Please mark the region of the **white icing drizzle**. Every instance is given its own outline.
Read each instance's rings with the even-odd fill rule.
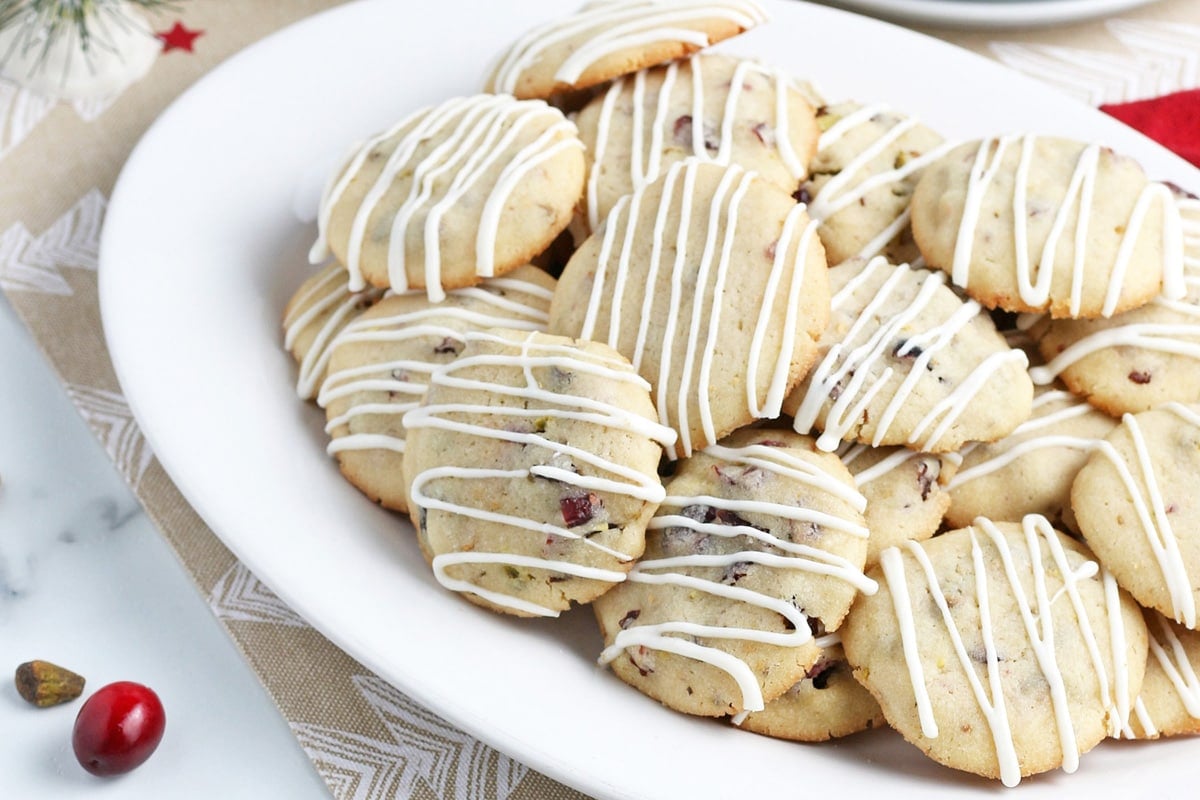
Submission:
[[[1045,365],[1031,368],[1029,374],[1035,385],[1048,385],[1065,371],[1090,355],[1115,348],[1132,348],[1175,355],[1200,360],[1200,216],[1192,218],[1191,213],[1200,214],[1200,202],[1185,199],[1176,202],[1181,217],[1184,242],[1183,284],[1186,296],[1177,300],[1160,296],[1153,299],[1146,308],[1151,311],[1160,309],[1164,314],[1183,316],[1181,321],[1162,322],[1157,314],[1147,318],[1144,312],[1139,312],[1137,318],[1144,321],[1128,322],[1097,330],[1072,343]],[[1036,318],[1020,321],[1026,328],[1035,323]],[[1120,320],[1123,315],[1117,315],[1112,321]]]
[[[1057,661],[1052,605],[1062,597],[1071,604],[1096,677],[1102,704],[1111,719],[1126,720],[1130,712],[1127,660],[1119,597],[1115,582],[1090,559],[1073,569],[1061,540],[1045,518],[1029,514],[1020,525],[1032,575],[1033,596],[1025,591],[1022,571],[1008,539],[993,522],[980,517],[966,532],[971,541],[971,557],[987,681],[982,681],[940,585],[932,562],[919,543],[908,542],[903,545],[923,573],[930,598],[937,608],[963,672],[991,732],[1003,784],[1014,787],[1021,779],[1021,768],[1003,694],[1001,659],[995,641],[986,562],[995,563],[993,556],[985,555],[978,539],[982,534],[994,547],[1016,605],[1035,661],[1047,684],[1066,773],[1077,769],[1079,752],[1066,695],[1062,667]],[[901,548],[890,548],[881,553],[881,564],[891,596],[923,734],[930,739],[938,737],[938,728],[920,656],[914,605],[907,585]],[[1095,579],[1103,580],[1114,669],[1120,677],[1115,683],[1115,696],[1079,587],[1080,582]],[[1062,580],[1062,586],[1051,596],[1047,575],[1054,574]],[[1044,564],[1040,541],[1046,544],[1054,568]]]
[[[1115,679],[1112,683],[1114,694],[1110,699],[1109,690],[1110,682],[1104,678],[1103,663],[1099,657],[1099,649],[1089,631],[1086,640],[1100,683],[1102,698],[1107,714],[1109,736],[1130,738],[1133,732],[1131,725],[1134,698],[1131,691],[1128,640],[1121,605],[1121,591],[1114,576],[1102,567],[1100,573],[1104,585],[1106,609],[1108,618],[1112,660]]]
[[[939,731],[920,658],[913,607],[909,594],[908,584],[900,548],[895,546],[884,549],[880,554],[879,561],[885,583],[889,589],[906,666],[908,670],[922,733],[926,738],[938,738]],[[925,558],[924,553],[911,547],[919,560]]]
[[[1153,614],[1155,621],[1148,626],[1150,631],[1149,644],[1151,655],[1163,671],[1176,692],[1186,712],[1193,718],[1200,719],[1200,680],[1183,644],[1163,615]],[[1146,720],[1140,720],[1147,735],[1154,735],[1155,727],[1146,714]]]
[[[342,193],[348,181],[345,174],[359,169],[372,148],[401,130],[425,110],[420,110],[404,118],[392,127],[366,140],[354,142],[341,157],[327,177],[322,189],[317,211],[318,236],[310,247],[308,257],[310,264],[318,264],[327,261],[333,257],[325,232],[328,226],[331,209],[324,199]]]
[[[1200,359],[1200,306],[1184,306],[1171,309],[1195,318],[1196,322],[1172,323],[1133,323],[1098,331],[1080,339],[1066,348],[1045,365],[1031,368],[1030,376],[1035,385],[1049,385],[1063,372],[1089,355],[1118,347],[1135,347],[1140,349]],[[1166,301],[1156,299],[1154,304],[1165,305]],[[1196,341],[1186,341],[1187,337]]]
[[[1154,468],[1155,464],[1136,417],[1130,413],[1122,416],[1122,424],[1129,433],[1133,449],[1134,464],[1129,464],[1111,443],[1104,441],[1097,449],[1114,467],[1127,492],[1171,600],[1174,619],[1192,630],[1196,627],[1197,617],[1193,589],[1180,548],[1178,537],[1173,528]],[[1166,403],[1156,409],[1171,413],[1191,427],[1200,428],[1200,415],[1178,403]]]
[[[944,273],[922,271],[919,292],[903,309],[892,310],[892,295],[905,284],[905,277],[915,271],[904,265],[892,266],[882,257],[875,257],[833,297],[832,306],[835,313],[850,305],[857,290],[873,278],[878,270],[892,270],[862,310],[841,341],[834,343],[808,378],[808,388],[794,416],[797,432],[807,432],[814,427],[824,405],[832,398],[817,445],[822,450],[833,451],[859,421],[874,398],[885,389],[894,374],[893,367],[879,368],[885,356],[918,352],[878,420],[871,445],[881,445],[897,415],[905,407],[933,356],[955,345],[957,335],[982,311],[978,303],[966,300],[948,318],[916,334],[908,334],[945,284]],[[993,376],[1007,364],[1028,365],[1023,351],[1008,349],[988,355],[915,425],[906,442],[924,450],[932,450]],[[905,343],[897,349],[898,339]]]
[[[810,215],[823,223],[840,211],[861,200],[878,187],[898,184],[951,150],[957,143],[946,142],[900,165],[871,174],[865,172],[873,159],[893,145],[920,123],[916,117],[896,117],[896,123],[858,153],[822,186],[810,203]],[[842,117],[821,135],[818,144],[818,154],[831,148],[850,132],[873,122],[891,112],[891,108],[883,102],[864,106]],[[883,249],[911,222],[911,208],[906,205],[899,215],[875,234],[855,256],[868,260],[882,253]],[[911,266],[923,266],[923,259],[918,257]],[[864,173],[862,181],[854,183],[860,172]]]
[[[552,291],[535,283],[512,277],[490,279],[479,286],[453,290],[448,293],[448,301],[437,305],[379,317],[359,319],[344,328],[329,349],[354,342],[378,342],[396,344],[422,338],[450,340],[463,344],[465,330],[499,327],[529,331],[545,331]],[[317,398],[318,405],[326,407],[335,400],[367,391],[409,395],[408,402],[380,402],[351,404],[344,412],[327,420],[325,430],[329,435],[358,417],[374,415],[400,416],[417,407],[427,387],[428,377],[438,365],[434,362],[417,359],[396,359],[338,370],[327,377]],[[403,435],[349,433],[332,439],[326,448],[329,454],[355,450],[387,450],[403,454],[405,443]],[[473,306],[464,306],[457,301],[471,302]]]
[[[907,160],[900,166],[874,173],[855,183],[855,179],[870,162],[888,149],[919,124],[919,120],[913,116],[899,119],[840,169],[838,173],[825,183],[810,204],[810,212],[813,217],[823,221],[850,205],[857,202],[877,187],[899,183],[930,163],[937,160],[957,144],[946,142],[923,154]],[[820,136],[817,152],[829,149],[852,130],[870,123],[891,110],[885,103],[866,105],[840,119]],[[863,253],[865,257],[876,253]]]
[[[331,257],[327,233],[334,203],[340,198],[355,176],[361,171],[372,151],[388,140],[396,136],[419,120],[422,116],[431,115],[433,108],[423,108],[402,119],[391,127],[353,146],[345,156],[324,187],[318,209],[318,235],[309,252],[310,262],[316,263]],[[355,282],[362,283],[360,274]]]
[[[446,588],[452,591],[475,594],[495,604],[538,616],[558,616],[556,612],[529,601],[483,588],[469,582],[452,578],[447,573],[447,568],[458,564],[499,564],[494,553],[459,552],[450,554],[441,554],[434,557],[432,566],[436,579]],[[551,568],[558,572],[586,579],[616,583],[625,579],[625,573],[600,569],[558,560],[553,561],[511,554],[505,556],[502,563],[513,566],[521,566],[529,568]]]
[[[989,355],[956,388],[951,395],[941,400],[914,428],[908,439],[909,445],[924,441],[924,447],[932,447],[932,443],[939,442],[966,409],[969,402],[983,390],[991,376],[1007,363],[1018,362],[1027,364],[1027,355],[1023,352],[1010,349]],[[927,428],[940,418],[937,427],[932,430],[928,436],[924,435]],[[915,383],[919,378],[913,371],[906,380]],[[898,405],[894,411],[900,411]]]
[[[708,402],[709,396],[706,371],[711,368],[711,359],[719,326],[720,305],[715,299],[722,297],[727,271],[717,268],[707,331],[707,346],[704,351],[700,378],[704,388],[697,392],[704,435],[711,443],[717,438]],[[682,445],[685,452],[691,452],[692,445],[689,427],[689,403],[698,337],[688,335],[686,339],[684,360],[681,366],[680,384],[676,393],[676,415]],[[680,261],[686,251],[686,239],[689,229],[690,204],[681,222],[676,241],[677,262],[671,277],[671,303],[664,337],[668,342],[674,339],[676,323],[686,291],[683,281],[685,264]],[[723,199],[737,175],[732,169],[724,175],[710,204],[704,253],[716,256],[716,237],[721,225]],[[739,206],[750,185],[751,173],[744,173],[736,190],[731,194],[724,226],[727,232],[722,242],[719,265],[729,264]],[[663,349],[656,397],[665,398],[669,395],[673,350]],[[701,329],[702,305],[693,296],[691,321],[687,333],[697,333]],[[702,258],[696,280],[696,286],[707,286],[714,258]],[[684,198],[694,195],[695,170],[685,173]],[[668,425],[667,402],[660,404],[660,421]]]
[[[638,370],[650,348],[661,354],[655,399],[661,423],[670,424],[672,397],[682,455],[689,455],[693,449],[688,399],[697,398],[701,430],[710,443],[718,438],[710,403],[712,373],[741,203],[756,175],[735,165],[726,167],[719,184],[704,208],[696,197],[695,182],[703,161],[689,159],[672,164],[663,177],[662,197],[655,211],[645,281],[639,286],[629,285],[633,244],[640,234],[642,191],[623,197],[604,224],[598,261],[580,337],[604,341],[619,349],[623,315],[627,310],[638,314],[638,330],[628,357]],[[754,418],[774,418],[780,415],[794,350],[794,331],[799,325],[799,306],[809,250],[817,225],[811,221],[800,231],[805,207],[795,205],[789,212],[775,248],[772,265],[744,367],[747,378],[747,409]],[[785,278],[789,281],[785,322],[779,327],[778,346],[766,395],[760,405],[757,386],[758,365],[767,345],[768,333]],[[705,243],[698,253],[688,249],[693,213],[704,220]],[[681,338],[685,354],[677,377],[672,373],[674,349]],[[655,290],[661,270],[669,270],[669,290],[663,294]],[[663,322],[661,338],[654,342],[650,335],[652,322]],[[665,312],[653,313],[655,300],[665,295]],[[675,226],[669,220],[674,212],[681,217]],[[608,308],[608,320],[602,319],[602,308]],[[799,240],[793,258],[791,242]],[[672,250],[674,255],[669,264],[664,263]]]
[[[1156,738],[1159,733],[1145,705],[1143,698],[1140,696],[1135,700],[1134,707],[1134,716],[1142,727],[1144,738]]]
[[[391,139],[401,137],[353,215],[345,261],[351,290],[357,291],[365,285],[360,256],[373,216],[402,173],[411,187],[397,209],[388,236],[387,272],[390,287],[399,292],[409,288],[405,249],[411,226],[423,236],[425,290],[433,303],[445,298],[441,277],[442,219],[469,193],[487,189],[475,238],[476,274],[485,278],[494,275],[495,243],[504,206],[517,184],[531,171],[564,150],[583,147],[573,123],[541,100],[518,101],[508,95],[478,95],[453,99],[418,112],[363,144],[323,195],[318,218],[319,234],[311,256],[326,252],[329,221],[333,210],[352,182],[361,177],[372,153]],[[527,128],[543,126],[542,132],[511,154]],[[417,158],[417,149],[430,140],[440,142],[424,158]],[[484,186],[485,177],[499,168],[499,174],[491,188]],[[449,177],[449,184],[436,195],[435,184]]]
[[[930,458],[957,467],[962,463],[962,451],[953,453],[944,453],[934,455],[903,447],[885,448],[881,449],[890,451],[886,456],[869,467],[859,468],[855,467],[855,461],[868,452],[873,452],[881,448],[875,448],[868,445],[849,442],[842,442],[835,452],[855,478],[856,484],[860,489],[871,483],[884,477],[914,459]]]
[[[577,421],[647,437],[667,448],[675,443],[675,432],[610,403],[553,391],[540,385],[533,370],[551,368],[596,376],[646,393],[650,386],[621,359],[586,352],[568,345],[538,341],[532,331],[518,342],[490,332],[471,331],[462,336],[468,347],[475,341],[504,345],[506,353],[464,355],[432,372],[429,385],[482,391],[526,400],[522,407],[452,403],[427,404],[407,412],[402,420],[407,429],[432,428],[541,448],[551,454],[564,456],[609,477],[583,475],[547,462],[527,468],[508,470],[449,465],[428,469],[414,476],[410,493],[413,508],[441,511],[467,518],[510,526],[515,537],[522,530],[538,537],[550,536],[575,540],[625,563],[635,556],[617,551],[561,525],[539,522],[513,513],[505,513],[443,500],[427,494],[426,487],[435,481],[448,484],[497,479],[513,481],[546,478],[586,491],[612,492],[658,504],[666,496],[656,474],[648,475],[578,447],[548,439],[536,432],[506,431],[503,420],[546,417]],[[609,582],[624,580],[624,573],[613,570],[597,570],[559,560],[474,551],[439,555],[434,562],[435,575],[445,588],[476,594],[500,606],[544,616],[557,616],[558,611],[501,594],[486,592],[470,583],[450,578],[445,568],[460,563],[509,565],[540,568]],[[472,378],[472,369],[482,366],[520,372],[523,386]],[[463,414],[481,414],[497,418],[493,423],[465,422],[455,418]]]
[[[911,224],[911,206],[906,206],[902,212],[890,223],[886,226],[857,253],[855,257],[867,259],[880,255],[886,246],[903,230]],[[910,262],[911,267],[925,267],[925,260],[919,255]]]
[[[850,560],[809,545],[783,539],[749,524],[706,523],[680,513],[664,513],[664,509],[682,509],[697,506],[797,520],[865,539],[867,527],[856,521],[795,505],[762,500],[735,500],[707,495],[682,496],[668,495],[647,530],[663,530],[682,527],[703,534],[731,538],[744,536],[762,544],[764,550],[746,550],[725,554],[697,554],[641,560],[628,575],[629,582],[674,586],[697,591],[775,612],[791,623],[792,630],[785,632],[701,624],[680,620],[622,628],[600,655],[598,663],[609,664],[629,647],[644,647],[670,652],[703,662],[727,673],[737,683],[742,695],[742,712],[733,719],[738,724],[746,713],[762,710],[764,703],[758,681],[747,664],[720,649],[679,638],[739,639],[787,647],[801,646],[813,640],[806,616],[792,603],[762,593],[687,574],[687,568],[728,568],[740,562],[837,577],[866,594],[874,594],[878,585]],[[779,447],[758,444],[734,448],[714,444],[702,452],[726,463],[758,468],[843,500],[862,513],[866,501],[861,494],[809,462]]]
[[[573,15],[535,27],[518,39],[500,58],[491,81],[491,90],[512,94],[517,88],[522,74],[542,59],[550,51],[567,43],[576,36],[587,35],[587,39],[573,49],[556,69],[553,78],[560,84],[572,85],[595,63],[624,49],[650,46],[657,43],[681,42],[697,48],[705,47],[710,43],[707,33],[686,27],[710,19],[726,20],[745,30],[768,20],[760,6],[749,0],[655,0],[615,0],[588,6]]]
[[[759,444],[754,444],[736,448],[716,444],[705,448],[704,452],[712,456],[729,462],[760,468],[783,476],[793,481],[816,486],[822,491],[831,494],[849,504],[861,514],[866,509],[866,499],[857,489],[848,486],[830,476],[822,469],[803,459],[775,446]],[[856,532],[857,527],[845,528],[845,532]],[[769,436],[769,432],[764,431],[764,436]],[[748,507],[747,511],[755,510]],[[828,522],[830,526],[836,523]]]
[[[775,114],[769,142],[793,176],[799,181],[806,173],[805,165],[792,146],[788,112],[791,101],[790,77],[782,70],[747,60],[739,61],[734,71],[719,117],[720,128],[716,151],[709,150],[705,140],[705,122],[714,116],[705,104],[704,57],[694,56],[682,62],[673,62],[662,70],[662,82],[652,108],[646,99],[648,70],[616,80],[605,93],[596,122],[596,143],[586,191],[588,220],[591,230],[597,230],[601,220],[599,185],[608,173],[599,168],[617,136],[629,136],[630,164],[630,191],[638,191],[662,175],[664,152],[669,144],[675,150],[684,144],[675,130],[680,118],[672,118],[670,112],[681,70],[691,79],[690,138],[683,155],[726,167],[734,161],[734,130],[739,104],[745,95],[746,76],[753,73],[774,82]],[[630,95],[632,117],[628,125],[614,125],[614,116],[626,92]]]
[[[1055,215],[1049,234],[1036,264],[1030,261],[1027,241],[1028,207],[1027,190],[1038,136],[1030,134],[986,138],[979,143],[970,174],[954,251],[951,274],[955,285],[968,288],[973,248],[984,199],[1003,162],[1009,147],[1020,147],[1012,204],[1017,285],[1021,300],[1031,307],[1042,308],[1049,304],[1054,263],[1059,243],[1072,216],[1077,217],[1073,235],[1074,260],[1072,264],[1069,312],[1072,317],[1079,317],[1086,265],[1089,261],[1088,234],[1101,149],[1098,145],[1087,145],[1079,156],[1064,198]],[[1159,202],[1163,212],[1163,295],[1169,299],[1179,299],[1184,296],[1182,237],[1179,210],[1171,191],[1163,184],[1150,182],[1139,194],[1129,218],[1110,272],[1101,313],[1106,318],[1115,312],[1144,219],[1152,203]]]
[[[747,404],[754,418],[774,418],[779,416],[787,391],[787,381],[794,352],[795,339],[790,333],[796,330],[800,323],[798,317],[804,274],[807,264],[807,255],[820,224],[815,220],[810,220],[800,235],[795,262],[788,262],[787,256],[805,207],[799,204],[790,211],[776,246],[761,313],[756,324],[747,363]],[[775,304],[783,275],[789,276],[790,284],[780,348],[764,404],[758,405],[756,389],[759,358],[763,348],[769,322],[768,312]],[[709,331],[710,339],[715,335],[715,324]]]
[[[1086,357],[1103,350],[1119,347],[1131,347],[1200,359],[1200,341],[1192,342],[1184,341],[1184,337],[1200,337],[1200,314],[1195,314],[1200,308],[1193,308],[1189,315],[1197,315],[1196,323],[1163,324],[1159,323],[1135,323],[1092,333],[1069,346],[1043,366],[1030,368],[1030,378],[1036,386],[1050,385],[1062,373]]]
[[[836,646],[840,646],[842,642],[840,632],[835,631],[815,638],[814,643],[823,650],[826,650]]]
[[[317,384],[323,378],[328,365],[336,335],[357,312],[367,305],[371,305],[383,296],[384,290],[372,288],[356,293],[348,291],[346,273],[339,268],[329,270],[295,299],[292,312],[287,315],[283,322],[285,332],[284,347],[291,350],[301,332],[327,311],[329,315],[318,331],[300,363],[296,387],[297,395],[304,400],[313,399],[317,392]]]
[[[1055,433],[1061,424],[1095,412],[1093,407],[1066,391],[1054,390],[1039,394],[1033,401],[1033,416],[1013,430],[1009,436],[999,442],[988,445],[992,451],[988,457],[973,464],[971,454],[984,445],[980,443],[969,443],[960,450],[965,463],[970,465],[955,474],[947,488],[952,491],[972,481],[996,472],[1031,453],[1050,449],[1065,448],[1089,452],[1098,447],[1104,439],[1096,437],[1083,437]],[[1067,403],[1065,407],[1046,413],[1047,405]],[[1037,432],[1044,432],[1021,441],[1016,439]]]

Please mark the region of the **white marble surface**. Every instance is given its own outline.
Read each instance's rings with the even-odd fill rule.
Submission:
[[[139,507],[80,418],[5,299],[0,299],[0,798],[118,798],[133,800],[171,798],[327,798],[329,794],[271,701],[224,632],[169,547]],[[51,709],[36,709],[19,698],[11,677],[18,663],[37,658],[56,662],[86,676],[85,695],[113,680],[135,680],[154,688],[163,701],[167,718],[166,734],[157,752],[143,766],[125,776],[103,779],[91,776],[76,764],[70,743],[73,721],[83,699]]]

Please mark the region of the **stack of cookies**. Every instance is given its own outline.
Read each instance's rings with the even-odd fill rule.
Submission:
[[[623,681],[679,712],[721,718],[766,735],[816,742],[887,724],[940,763],[1013,785],[1027,775],[1076,765],[1104,737],[1148,738],[1200,731],[1200,506],[1187,487],[1200,465],[1200,299],[1200,202],[1145,176],[1138,164],[1099,145],[1024,133],[956,144],[886,103],[824,99],[778,67],[702,51],[767,19],[751,0],[612,0],[545,23],[499,53],[480,93],[416,111],[353,149],[326,184],[312,258],[324,266],[298,289],[285,313],[285,346],[299,364],[298,394],[325,409],[330,455],[369,500],[408,515],[439,584],[496,613],[548,617],[590,602],[606,644],[598,659]]]

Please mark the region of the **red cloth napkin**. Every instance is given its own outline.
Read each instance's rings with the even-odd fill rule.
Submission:
[[[1101,110],[1122,121],[1163,145],[1200,168],[1200,89],[1190,89],[1150,99],[1126,103],[1100,105]]]

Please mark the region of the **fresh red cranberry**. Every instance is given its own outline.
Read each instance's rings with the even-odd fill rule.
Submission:
[[[99,776],[122,774],[138,767],[152,755],[162,738],[165,727],[165,713],[159,697],[150,688],[137,683],[124,681],[109,684],[96,691],[82,706],[75,722],[72,742],[76,758],[86,771]]]

